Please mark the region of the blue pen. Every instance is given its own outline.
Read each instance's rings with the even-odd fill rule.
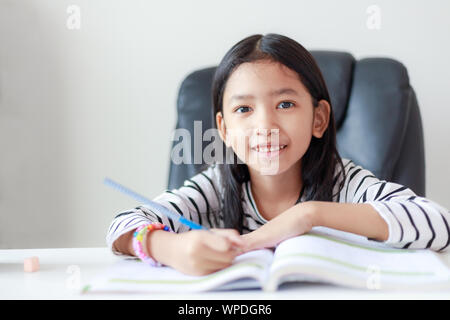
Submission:
[[[146,204],[149,208],[161,213],[175,221],[178,221],[183,224],[193,229],[198,229],[209,230],[209,229],[196,223],[184,218],[183,216],[173,212],[165,207],[156,202],[152,201],[141,195],[123,186],[116,182],[115,182],[108,178],[105,178],[103,183],[114,188],[123,193],[132,197],[141,203]]]

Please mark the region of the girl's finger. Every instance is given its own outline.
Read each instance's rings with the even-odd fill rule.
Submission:
[[[200,253],[205,260],[212,262],[227,263],[227,264],[231,263],[236,256],[237,254],[236,252],[232,250],[222,251],[216,250],[210,246],[206,243],[204,243],[201,249]]]
[[[226,237],[222,234],[220,234],[214,231],[208,231],[203,234],[202,241],[204,244],[212,249],[223,252],[229,251],[230,250],[232,246],[232,242]]]
[[[233,245],[242,248],[245,246],[245,242],[241,237],[237,231],[233,229],[211,229],[211,232],[215,233],[219,235],[223,236],[233,243]]]

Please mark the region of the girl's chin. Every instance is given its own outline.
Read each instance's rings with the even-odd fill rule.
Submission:
[[[258,173],[261,175],[277,175],[283,172],[285,172],[284,171],[279,161],[271,161],[266,163],[262,162],[254,163],[247,163],[248,168],[249,167],[250,171],[253,171]]]
[[[254,164],[254,168],[258,170],[262,174],[271,175],[275,175],[279,173],[280,165],[282,159],[286,148],[284,148],[279,150],[270,152],[260,152],[252,150],[250,159]]]

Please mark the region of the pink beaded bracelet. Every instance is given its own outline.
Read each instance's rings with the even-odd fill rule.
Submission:
[[[161,266],[161,264],[150,257],[145,253],[145,245],[146,241],[145,241],[147,233],[154,230],[159,230],[170,231],[169,227],[163,224],[159,223],[150,223],[152,224],[143,225],[139,226],[133,234],[133,248],[137,256],[144,262],[152,266]]]

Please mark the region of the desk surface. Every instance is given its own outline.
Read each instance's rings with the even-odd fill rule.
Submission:
[[[438,292],[385,292],[377,290],[359,290],[322,284],[315,284],[299,283],[284,285],[280,291],[274,293],[264,292],[260,290],[244,290],[224,292],[214,292],[190,294],[97,294],[83,295],[79,293],[81,288],[109,265],[121,258],[113,255],[107,248],[68,248],[66,249],[28,249],[0,250],[0,299],[160,299],[179,300],[183,299],[202,300],[231,299],[235,300],[248,299],[286,299],[376,299],[450,299],[450,290]],[[40,270],[33,273],[24,273],[23,268],[23,259],[38,255],[40,263]],[[450,267],[450,252],[439,255]]]

